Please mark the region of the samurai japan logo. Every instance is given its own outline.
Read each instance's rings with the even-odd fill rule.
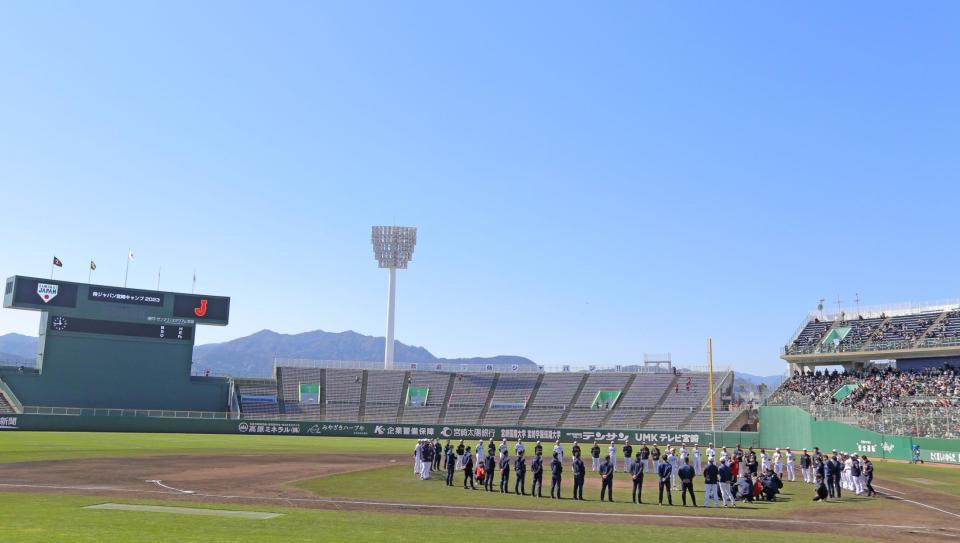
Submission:
[[[58,290],[58,284],[37,283],[37,293],[44,303],[47,303],[57,296]]]

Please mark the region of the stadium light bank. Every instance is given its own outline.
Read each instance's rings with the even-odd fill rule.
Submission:
[[[406,269],[409,262],[412,258],[416,243],[417,229],[413,227],[383,226],[372,226],[372,241],[375,257],[380,267],[389,269],[387,317],[384,364],[384,369],[394,369],[394,329],[395,309],[396,269]]]

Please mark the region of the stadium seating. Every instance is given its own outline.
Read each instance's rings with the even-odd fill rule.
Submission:
[[[405,372],[399,371],[368,371],[365,401],[364,406],[364,420],[375,422],[396,422],[400,406]]]
[[[585,377],[585,374],[557,373],[545,373],[541,384],[530,405],[523,423],[532,426],[540,426],[555,427],[559,422],[560,418],[564,415],[571,400],[575,395]]]
[[[262,381],[254,384],[238,381],[243,415],[251,417],[272,417],[281,412],[286,419],[385,422],[511,426],[591,428],[662,428],[693,427],[705,420],[696,413],[707,399],[707,374],[605,372],[585,373],[456,373],[425,371],[398,371],[296,367],[277,366],[277,382],[272,389]],[[318,385],[321,392],[306,396],[320,401],[301,401],[300,387]],[[423,403],[407,404],[406,391],[416,391]],[[602,406],[593,407],[601,392],[607,394]],[[270,391],[278,396],[276,403],[264,400]]]
[[[451,374],[418,371],[410,373],[409,387],[427,387],[429,392],[426,404],[422,406],[415,406],[405,405],[402,409],[401,423],[428,423],[433,424],[437,423],[448,394],[448,388]]]
[[[795,355],[816,353],[893,350],[960,344],[960,308],[917,310],[887,315],[883,313],[867,317],[846,318],[843,314],[838,319],[823,321],[815,317],[810,319],[793,340],[785,348],[785,355]]]
[[[325,392],[325,419],[331,421],[355,422],[359,420],[360,399],[362,387],[362,370],[326,369],[325,374],[326,378],[323,384]]]
[[[267,381],[245,381],[237,380],[238,394],[240,398],[241,410],[245,417],[256,418],[264,418],[275,417],[280,414],[280,410],[277,395],[278,391],[275,383]]]

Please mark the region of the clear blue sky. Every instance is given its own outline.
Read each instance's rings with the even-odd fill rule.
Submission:
[[[387,274],[374,263],[369,238],[372,223],[419,226],[419,242],[412,265],[399,277],[397,338],[445,357],[518,353],[545,364],[631,362],[648,352],[672,352],[679,362],[704,363],[706,338],[713,336],[717,362],[755,373],[779,373],[778,349],[820,298],[852,300],[857,291],[865,304],[958,297],[960,167],[960,2],[573,2],[436,3],[416,2],[162,2],[25,2],[5,4],[0,17],[0,274],[47,275],[54,253],[66,264],[56,277],[85,282],[87,260],[96,258],[95,283],[122,284],[127,247],[139,256],[130,269],[130,286],[152,288],[162,265],[162,289],[188,290],[196,267],[199,291],[233,296],[231,326],[200,330],[199,343],[226,340],[266,328],[289,333],[318,329],[383,335]],[[37,314],[2,310],[0,332],[36,333]]]

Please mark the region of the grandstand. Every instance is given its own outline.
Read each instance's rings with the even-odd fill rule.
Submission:
[[[783,348],[781,355],[791,366],[791,373],[819,365],[841,365],[850,369],[861,367],[870,360],[889,359],[900,361],[919,359],[937,359],[949,356],[960,357],[960,302],[949,303],[905,304],[863,309],[852,316],[844,312],[809,315]]]
[[[851,318],[842,312],[831,315],[810,315],[783,349],[782,358],[788,362],[791,376],[765,401],[766,405],[799,407],[821,419],[856,425],[879,433],[923,437],[960,438],[960,376],[955,368],[960,366],[960,302],[933,304],[904,304],[863,310]],[[840,366],[844,371],[817,371],[820,366]]]
[[[276,382],[271,390],[271,381],[237,381],[243,418],[262,419],[276,417],[293,420],[355,421],[475,425],[522,425],[530,427],[710,429],[708,375],[703,372],[581,372],[529,373],[406,371],[338,368],[303,367],[279,363],[275,366]],[[732,391],[733,373],[728,371],[718,376],[714,392],[716,405],[720,411],[715,419],[718,429],[731,423],[737,413],[727,410]],[[301,397],[304,384],[316,387],[317,393]],[[271,391],[280,401],[270,403]]]

